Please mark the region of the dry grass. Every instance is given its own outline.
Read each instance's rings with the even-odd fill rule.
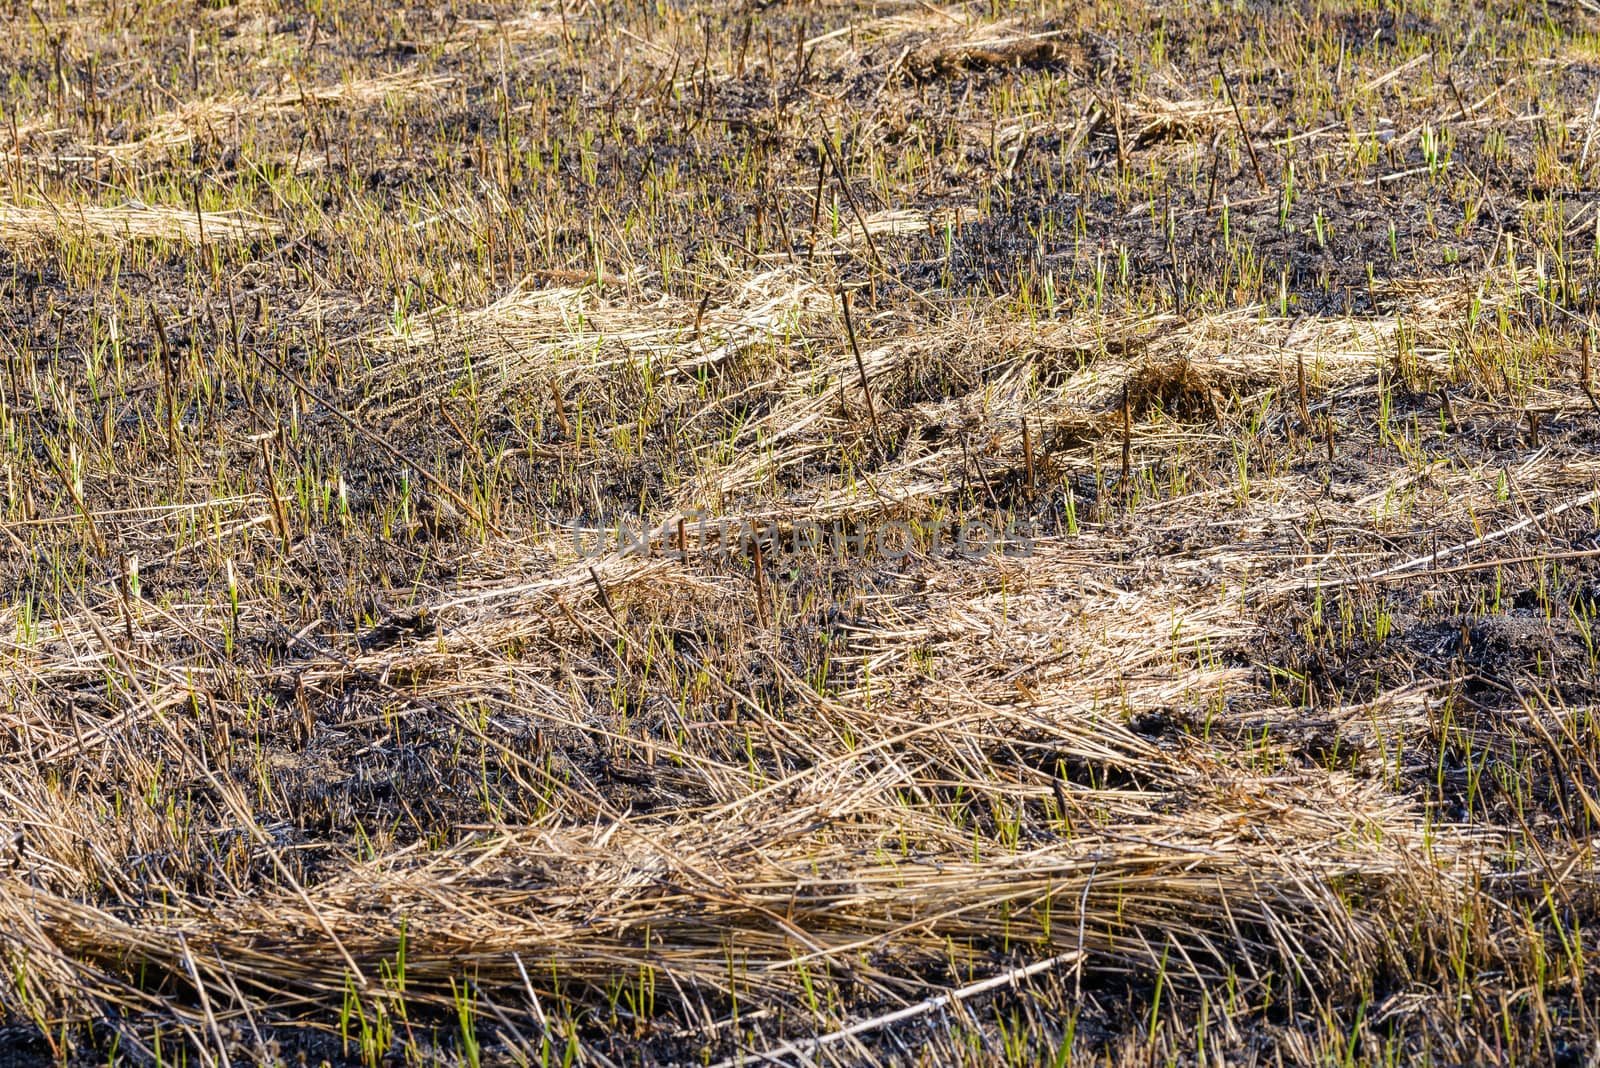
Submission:
[[[207,241],[244,241],[267,236],[278,230],[273,222],[238,211],[212,212],[179,207],[124,204],[108,207],[46,204],[39,206],[0,203],[0,236],[13,245],[53,239],[100,239],[112,241],[166,241],[198,246]]]
[[[370,78],[353,79],[348,82],[316,86],[289,85],[276,87],[255,95],[236,94],[190,102],[150,118],[130,141],[107,145],[101,149],[106,158],[123,163],[169,154],[193,144],[198,138],[218,142],[227,134],[237,142],[241,125],[250,126],[287,116],[314,116],[327,108],[360,109],[417,96],[435,96],[449,90],[454,80],[447,76],[427,76],[401,72]]]
[[[0,99],[0,688],[0,1063],[569,1064],[1586,1063],[1595,1057],[1600,739],[1595,728],[1600,491],[1591,336],[1600,252],[1591,14],[1494,4],[1422,9],[864,4],[301,9],[263,0],[179,18],[166,9],[51,5],[0,17],[10,82]]]

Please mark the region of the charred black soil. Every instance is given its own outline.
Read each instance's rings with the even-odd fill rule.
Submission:
[[[877,3],[459,5],[385,9],[253,0],[227,5],[36,4],[0,12],[0,531],[0,1064],[507,1064],[1592,1063],[1595,1046],[1600,653],[1600,412],[1592,357],[1600,263],[1597,17],[1584,5]]]

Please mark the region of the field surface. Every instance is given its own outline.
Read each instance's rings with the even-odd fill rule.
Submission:
[[[1600,1064],[1600,646],[1600,415],[1591,334],[1600,322],[1600,10],[1595,4],[874,0],[376,4],[35,2],[0,11],[0,1065],[253,1065],[1214,1064]]]

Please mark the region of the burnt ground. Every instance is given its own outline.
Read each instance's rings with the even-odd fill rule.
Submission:
[[[0,13],[8,83],[0,95],[0,454],[3,458],[0,791],[0,1058],[328,1063],[707,1063],[744,1054],[845,1063],[1586,1062],[1594,1056],[1595,922],[1597,493],[1591,336],[1597,280],[1594,16],[1582,6],[779,3],[764,5],[444,5],[376,11],[255,3],[184,8],[52,4]],[[1010,551],[953,551],[947,531],[963,521],[1028,532]],[[721,552],[698,518],[778,530],[761,551]],[[646,555],[624,551],[618,521],[657,530]],[[912,534],[908,554],[874,545],[889,523]],[[843,545],[795,546],[810,523]],[[904,1023],[839,1034],[913,1005]]]

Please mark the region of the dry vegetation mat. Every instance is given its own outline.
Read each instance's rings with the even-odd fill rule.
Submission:
[[[1600,412],[1594,351],[1600,276],[1600,20],[1591,4],[936,3],[896,0],[714,4],[170,5],[45,1],[0,11],[0,870],[0,1064],[679,1064],[1592,1064],[1600,1054],[1600,734]]]

